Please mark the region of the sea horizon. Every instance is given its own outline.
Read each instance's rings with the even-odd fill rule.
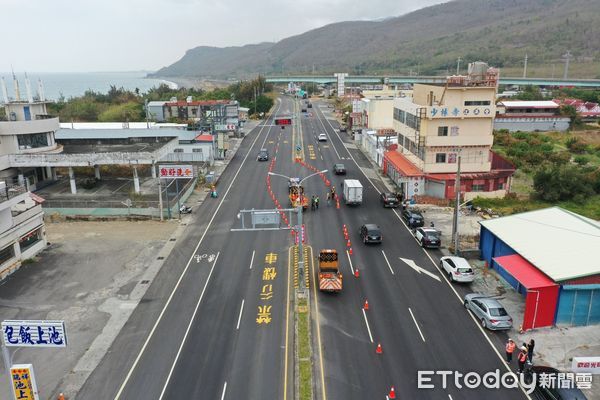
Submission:
[[[162,78],[147,78],[146,74],[154,72],[147,70],[139,70],[135,71],[109,71],[87,72],[26,72],[31,84],[32,96],[38,98],[38,78],[42,81],[46,100],[59,100],[62,96],[66,99],[81,96],[88,90],[100,93],[107,93],[111,86],[133,91],[137,88],[143,94],[150,89],[165,84],[172,88],[180,87],[177,83]],[[0,72],[0,78],[3,77],[6,83],[9,99],[14,100],[16,96],[14,89],[12,72]],[[14,72],[19,84],[21,100],[27,98],[25,72]],[[0,93],[0,101],[4,100]]]

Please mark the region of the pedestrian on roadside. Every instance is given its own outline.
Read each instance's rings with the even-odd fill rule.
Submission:
[[[527,348],[526,346],[522,346],[518,355],[518,372],[522,374],[524,367],[527,360]]]
[[[315,207],[318,211],[319,205],[319,199],[318,195],[315,199]]]
[[[513,354],[516,348],[516,345],[513,340],[509,338],[507,343],[506,344],[506,359],[508,363],[511,363],[512,361]]]
[[[535,343],[534,339],[531,339],[528,345],[527,344],[528,356],[529,362],[532,363],[533,353],[535,345]]]
[[[327,206],[329,207],[330,205],[331,198],[331,194],[328,190],[326,197]]]

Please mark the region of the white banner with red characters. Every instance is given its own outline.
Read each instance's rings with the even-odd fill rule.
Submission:
[[[192,165],[159,165],[159,178],[182,179],[188,179],[194,177],[194,171]]]

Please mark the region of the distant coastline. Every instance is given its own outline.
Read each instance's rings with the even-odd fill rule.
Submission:
[[[180,87],[187,88],[191,88],[205,90],[212,90],[216,88],[223,88],[233,83],[232,81],[218,80],[204,79],[193,77],[180,77],[164,76],[166,77],[158,76],[153,76],[149,79],[156,79],[172,83]]]

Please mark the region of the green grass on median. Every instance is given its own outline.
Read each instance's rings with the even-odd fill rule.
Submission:
[[[306,300],[298,300],[298,311],[297,315],[298,321],[298,355],[300,360],[299,369],[299,392],[301,400],[312,400],[312,369],[310,345],[309,324],[310,323]]]

